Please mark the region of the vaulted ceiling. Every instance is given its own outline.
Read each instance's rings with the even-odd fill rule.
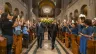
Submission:
[[[60,9],[61,9],[61,0],[32,0],[32,8],[33,8],[33,12],[36,16],[38,16],[38,17],[46,17],[46,16],[49,16],[49,17],[55,17],[58,16],[61,13],[61,10]],[[46,9],[46,8],[49,8],[49,7],[52,8],[51,12],[47,14],[45,14],[43,11],[44,8]],[[28,4],[28,2],[27,2],[28,0],[26,1],[26,0],[22,0],[25,1],[26,4]],[[47,7],[45,8],[45,7]]]

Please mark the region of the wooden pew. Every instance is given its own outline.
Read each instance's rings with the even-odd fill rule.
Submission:
[[[79,46],[76,41],[77,38],[78,37],[72,34],[70,34],[71,42],[71,46],[73,54],[79,54]]]
[[[79,47],[75,40],[72,40],[72,50],[73,54],[79,54]]]
[[[92,41],[93,40],[88,40],[87,43],[87,54],[95,54],[95,44],[96,42]]]
[[[65,43],[65,32],[63,32],[62,35],[63,36],[62,39],[63,37],[62,42]]]
[[[69,47],[69,40],[68,35],[70,34],[66,33],[65,34],[65,45],[68,49]]]
[[[32,35],[31,31],[27,31],[29,32],[29,41],[31,44],[32,40]]]
[[[3,39],[5,40],[1,42],[0,40],[0,54],[7,54],[7,39]]]
[[[94,46],[95,50],[94,49],[95,52],[94,53],[96,54],[96,39],[94,42]]]
[[[14,35],[13,38],[13,46],[14,54],[20,54],[22,51],[22,37],[23,35],[22,34],[19,36]]]
[[[80,44],[80,36],[77,36],[76,41],[79,46]]]

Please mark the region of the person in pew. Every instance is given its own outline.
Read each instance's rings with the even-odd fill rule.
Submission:
[[[80,53],[83,54],[88,54],[86,53],[87,47],[87,40],[90,40],[93,36],[92,37],[93,32],[92,21],[89,19],[85,19],[84,24],[85,28],[83,28],[82,32],[79,34],[81,35],[80,42]]]
[[[55,42],[57,34],[58,28],[58,24],[57,26],[56,21],[55,19],[52,23],[52,51],[54,48]]]
[[[66,28],[66,32],[69,34],[71,34],[71,30],[69,30],[73,27],[71,27],[71,23],[67,23]]]
[[[21,27],[22,25],[20,20],[22,20],[20,18],[16,18],[16,20],[14,24],[15,24],[14,27],[15,25],[14,30],[14,34],[18,36],[21,34]]]
[[[94,31],[94,35],[93,39],[96,40],[96,18],[94,18],[93,27]]]
[[[84,14],[80,14],[79,17],[77,24],[78,22],[78,34],[80,34],[81,33],[83,28],[85,28],[84,23],[84,21],[86,17]]]
[[[62,28],[62,32],[64,32],[65,34],[66,30],[66,27],[65,22]]]
[[[71,34],[78,35],[78,30],[77,23],[72,23],[72,25],[70,26],[72,26],[71,30]]]
[[[37,42],[37,48],[42,48],[42,44],[44,32],[44,26],[40,19],[38,19],[38,23],[36,25],[36,30]]]
[[[26,23],[28,22],[24,23],[22,30],[23,36],[23,43],[25,48],[28,48],[29,40],[29,35],[28,31],[29,31],[28,27],[28,23]]]
[[[2,28],[1,26],[2,32],[2,36],[6,38],[7,38],[7,54],[12,54],[11,49],[12,49],[13,39],[13,24],[14,24],[12,20],[13,19],[13,15],[10,13],[3,13],[1,17],[2,19]]]
[[[1,23],[2,19],[1,18],[2,12],[1,8],[0,10],[0,37],[2,34],[1,27],[2,21]]]
[[[4,37],[2,37],[2,32],[1,28],[2,22],[1,23],[2,19],[1,18],[2,12],[1,8],[0,10],[0,41],[3,41],[4,39]]]

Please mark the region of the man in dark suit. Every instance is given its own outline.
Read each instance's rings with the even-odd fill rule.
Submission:
[[[54,48],[55,42],[57,34],[58,28],[58,26],[55,19],[54,22],[52,24],[52,51]]]
[[[51,34],[51,24],[48,24],[48,40],[50,40]]]
[[[40,22],[40,18],[36,26],[36,29],[37,41],[38,46],[36,47],[40,48],[38,47],[42,48],[42,43],[44,31],[44,24]]]

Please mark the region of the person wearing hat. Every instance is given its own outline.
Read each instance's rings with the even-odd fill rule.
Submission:
[[[78,30],[77,23],[73,22],[75,21],[73,19],[72,21],[71,28],[72,26],[71,30],[71,34],[78,35]]]
[[[85,26],[84,27],[84,23],[86,16],[83,14],[81,14],[79,15],[78,24],[79,22],[78,27],[78,33],[80,33]]]

